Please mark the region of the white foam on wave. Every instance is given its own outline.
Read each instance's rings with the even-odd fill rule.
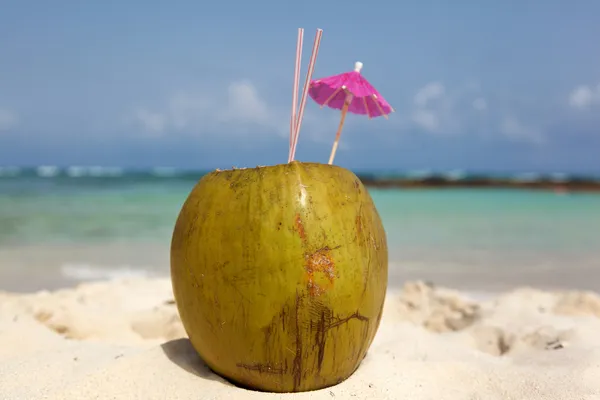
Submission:
[[[174,168],[168,167],[154,167],[156,168],[152,168],[152,175],[159,177],[172,177],[176,175],[178,171]]]
[[[407,177],[413,179],[425,179],[430,177],[434,174],[431,170],[427,169],[423,169],[419,170],[411,170],[406,173]]]
[[[143,267],[134,267],[129,265],[115,266],[107,266],[93,265],[82,263],[68,263],[61,266],[61,274],[67,278],[81,281],[100,280],[117,280],[135,278],[144,278],[150,276],[149,268]]]
[[[118,167],[113,167],[93,166],[89,167],[79,166],[71,166],[66,169],[67,176],[74,178],[86,176],[95,177],[118,177],[123,175],[123,169]]]
[[[2,167],[0,165],[0,177],[14,177],[19,175],[21,171],[21,169],[17,167],[10,167],[12,166]]]
[[[103,177],[108,176],[113,177],[122,176],[123,172],[123,169],[118,167],[108,167],[94,166],[89,168],[89,170],[90,176],[95,177]]]
[[[85,175],[86,171],[85,167],[73,166],[69,166],[71,167],[68,167],[66,172],[69,177],[80,177]]]
[[[40,166],[36,168],[36,172],[38,176],[46,178],[49,178],[57,176],[60,172],[58,167],[56,166]]]
[[[449,171],[448,172],[444,174],[447,179],[455,181],[461,180],[465,178],[466,176],[466,172],[462,170],[458,169],[453,170]]]

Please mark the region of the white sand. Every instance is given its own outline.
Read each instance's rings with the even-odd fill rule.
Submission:
[[[211,373],[194,352],[185,336],[174,305],[169,280],[139,280],[82,284],[74,289],[23,295],[0,293],[0,399],[54,399],[59,400],[80,399],[257,399],[280,398],[319,399],[383,399],[430,400],[561,399],[600,399],[600,296],[591,293],[575,292],[550,293],[526,288],[516,290],[493,299],[477,302],[449,290],[431,287],[419,282],[408,283],[402,291],[389,293],[381,326],[367,357],[353,376],[337,386],[314,392],[294,394],[265,394],[237,388]]]

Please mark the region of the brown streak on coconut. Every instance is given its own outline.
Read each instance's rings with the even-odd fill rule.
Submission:
[[[317,320],[316,326],[311,323],[311,331],[315,331],[315,346],[317,349],[317,371],[321,371],[323,363],[325,351],[326,341],[328,333],[331,329],[336,328],[353,320],[357,320],[366,324],[363,329],[363,336],[368,335],[369,325],[369,318],[361,315],[358,311],[345,318],[334,318],[332,311],[321,303],[313,303],[313,315],[316,314],[313,318],[313,320]],[[360,355],[361,351],[360,348],[357,354]]]
[[[301,298],[300,294],[296,291],[295,323],[295,329],[296,333],[295,337],[296,341],[296,351],[293,363],[293,373],[294,381],[293,383],[294,391],[298,390],[301,384],[302,380],[302,337],[300,327],[300,316],[299,316],[301,304]]]
[[[369,318],[366,318],[368,317],[361,315],[358,311],[353,314],[345,318],[339,320],[331,324],[328,329],[334,328],[347,323],[352,319],[356,319],[362,322],[369,322]]]
[[[326,341],[328,329],[331,324],[332,316],[332,311],[326,307],[321,304],[319,308],[320,310],[320,314],[318,317],[318,322],[316,327],[315,338],[315,344],[317,348],[317,369],[320,373],[322,368],[324,358]]]
[[[355,217],[356,232],[359,237],[362,235],[362,218],[360,214]]]

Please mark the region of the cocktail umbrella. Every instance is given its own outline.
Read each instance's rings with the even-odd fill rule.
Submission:
[[[355,70],[337,75],[311,81],[309,91],[310,97],[322,107],[327,106],[331,108],[341,110],[341,120],[336,135],[328,164],[332,164],[336,153],[347,112],[362,115],[366,115],[371,118],[382,116],[387,119],[389,114],[395,111],[379,93],[361,74],[361,70],[364,65],[360,62],[355,62]]]

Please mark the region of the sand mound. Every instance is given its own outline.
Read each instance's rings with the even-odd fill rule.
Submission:
[[[46,398],[59,400],[82,399],[257,399],[272,398],[327,399],[487,399],[600,399],[600,296],[585,292],[546,292],[528,288],[520,288],[483,302],[465,294],[422,282],[408,282],[401,291],[389,293],[380,329],[368,354],[361,366],[350,379],[334,387],[314,392],[286,395],[260,393],[237,388],[211,372],[197,355],[186,338],[174,304],[169,280],[140,280],[88,283],[72,289],[23,295],[0,293],[0,397],[13,400]]]

